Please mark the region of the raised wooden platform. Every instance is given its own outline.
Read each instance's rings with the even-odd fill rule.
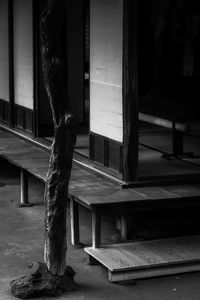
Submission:
[[[158,263],[159,259],[153,264],[156,249],[160,247],[160,242],[145,242],[130,244],[108,246],[101,248],[101,215],[106,211],[113,213],[117,212],[121,214],[123,222],[121,229],[122,236],[126,239],[126,228],[125,219],[123,214],[128,211],[140,210],[189,206],[199,206],[200,202],[200,183],[180,185],[172,185],[145,187],[139,187],[124,189],[117,183],[83,168],[79,165],[73,162],[71,177],[69,187],[70,203],[71,225],[71,243],[75,246],[79,244],[79,204],[91,210],[92,220],[92,242],[93,248],[86,248],[87,253],[94,257],[107,267],[109,271],[109,277],[111,281],[149,276],[156,276],[162,274],[170,274],[173,272],[199,270],[199,260],[198,251],[200,254],[199,240],[199,236],[195,241],[187,238],[184,246],[186,250],[178,250],[188,252],[187,257],[191,256],[191,261],[185,259],[181,253],[176,256],[180,259],[175,261],[167,260],[160,265]],[[28,194],[28,175],[31,174],[46,183],[47,178],[47,174],[50,152],[39,146],[20,138],[15,135],[4,130],[0,130],[0,156],[4,158],[21,169],[21,204],[27,204]],[[172,253],[181,243],[171,243],[167,246],[167,241],[166,239],[164,253]],[[141,265],[141,255],[150,259],[145,259]],[[180,268],[178,264],[184,261],[184,265]],[[150,272],[149,266],[152,266],[154,273]],[[118,268],[112,268],[113,261]],[[126,265],[128,260],[131,265]],[[125,265],[125,270],[120,268]],[[139,251],[141,246],[143,250]],[[138,261],[138,265],[134,264]],[[148,261],[152,262],[149,265]],[[199,247],[197,252],[197,246]]]
[[[136,242],[112,245],[105,246],[97,249],[93,248],[85,248],[86,253],[94,259],[99,262],[108,269],[108,279],[113,282],[159,276],[196,271],[200,271],[200,235],[196,236],[191,236],[157,240]]]

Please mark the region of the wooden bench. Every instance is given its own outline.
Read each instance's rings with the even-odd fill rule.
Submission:
[[[164,154],[162,157],[166,159],[170,159],[174,157],[180,157],[180,158],[184,157],[188,157],[192,158],[193,156],[193,152],[184,152],[184,135],[189,133],[190,131],[190,126],[186,124],[177,121],[164,118],[140,112],[139,115],[139,120],[145,122],[163,127],[172,130],[172,153],[168,154]]]

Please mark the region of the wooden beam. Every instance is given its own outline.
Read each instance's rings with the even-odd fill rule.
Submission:
[[[139,113],[139,120],[145,122],[149,123],[163,127],[173,130],[173,129],[177,131],[184,132],[182,133],[187,133],[190,129],[191,128],[187,125],[179,122],[175,122],[159,117],[143,113]]]
[[[123,0],[123,21],[124,19],[123,28],[123,180],[128,181],[132,181],[137,180],[138,168],[138,103],[137,62],[137,0]]]

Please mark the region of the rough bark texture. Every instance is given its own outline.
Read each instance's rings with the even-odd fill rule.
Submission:
[[[71,171],[73,154],[76,138],[76,126],[74,118],[71,112],[70,106],[67,99],[65,73],[64,70],[64,60],[62,50],[62,40],[66,38],[62,34],[63,22],[65,15],[65,1],[50,1],[48,9],[43,14],[41,22],[42,58],[44,76],[46,89],[50,100],[52,110],[54,125],[54,142],[53,142],[48,175],[45,192],[45,238],[44,259],[49,271],[53,274],[62,275],[65,273],[66,265],[66,206],[68,191],[68,185]]]
[[[75,274],[71,267],[67,267],[65,273],[63,277],[53,275],[49,273],[47,269],[46,264],[40,263],[35,262],[30,268],[26,274],[20,278],[11,282],[11,290],[12,294],[19,298],[24,299],[51,296],[51,297],[60,295],[61,293],[71,291],[76,289],[76,286],[73,280]]]
[[[63,32],[66,9],[65,8],[65,0],[49,0],[47,8],[42,15],[41,22],[42,65],[46,90],[48,94],[52,111],[54,126],[54,139],[50,159],[48,175],[45,191],[44,199],[45,203],[45,235],[44,258],[45,264],[40,263],[33,266],[29,274],[11,283],[11,291],[13,295],[24,299],[32,297],[53,296],[57,295],[62,292],[74,289],[75,285],[73,279],[74,273],[72,269],[66,266],[66,252],[67,248],[66,231],[66,208],[68,193],[68,186],[71,172],[73,152],[75,146],[76,136],[76,123],[71,110],[67,97],[63,50],[63,41],[66,37]]]

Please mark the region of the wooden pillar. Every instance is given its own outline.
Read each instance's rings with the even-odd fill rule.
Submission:
[[[21,170],[20,176],[21,182],[21,202],[20,200],[21,206],[29,206],[30,204],[28,200],[28,172],[26,170],[22,169]]]
[[[95,248],[99,248],[101,243],[101,217],[100,212],[95,209],[96,210],[92,210],[92,247]]]
[[[184,155],[184,132],[176,130],[175,125],[177,123],[173,122],[172,127],[172,154],[175,156],[180,156]]]
[[[123,179],[126,181],[133,181],[137,179],[138,167],[138,102],[137,61],[137,0],[124,0],[123,5],[123,21],[124,19],[123,28]]]
[[[14,1],[10,0],[8,2],[8,20],[9,24],[8,28],[9,44],[9,110],[10,126],[11,128],[14,127],[15,122],[14,107],[14,73],[13,50],[13,2]]]
[[[70,199],[70,213],[71,231],[71,244],[75,247],[79,247],[83,245],[81,244],[80,243],[79,226],[79,206],[77,202],[73,200],[75,199],[71,196]]]
[[[126,241],[127,239],[128,232],[127,227],[127,219],[125,214],[122,214],[121,217],[121,228],[120,226],[121,236],[122,240]]]
[[[49,0],[47,8],[43,12],[40,25],[41,30],[41,40],[42,66],[46,90],[49,97],[52,111],[54,127],[54,139],[51,153],[44,198],[45,206],[45,235],[44,260],[50,273],[54,275],[63,276],[66,270],[66,253],[67,249],[66,230],[66,217],[68,190],[69,181],[71,173],[73,154],[74,146],[75,148],[77,125],[69,101],[66,85],[65,59],[63,41],[65,37],[66,4],[65,0],[59,1],[53,0]]]

